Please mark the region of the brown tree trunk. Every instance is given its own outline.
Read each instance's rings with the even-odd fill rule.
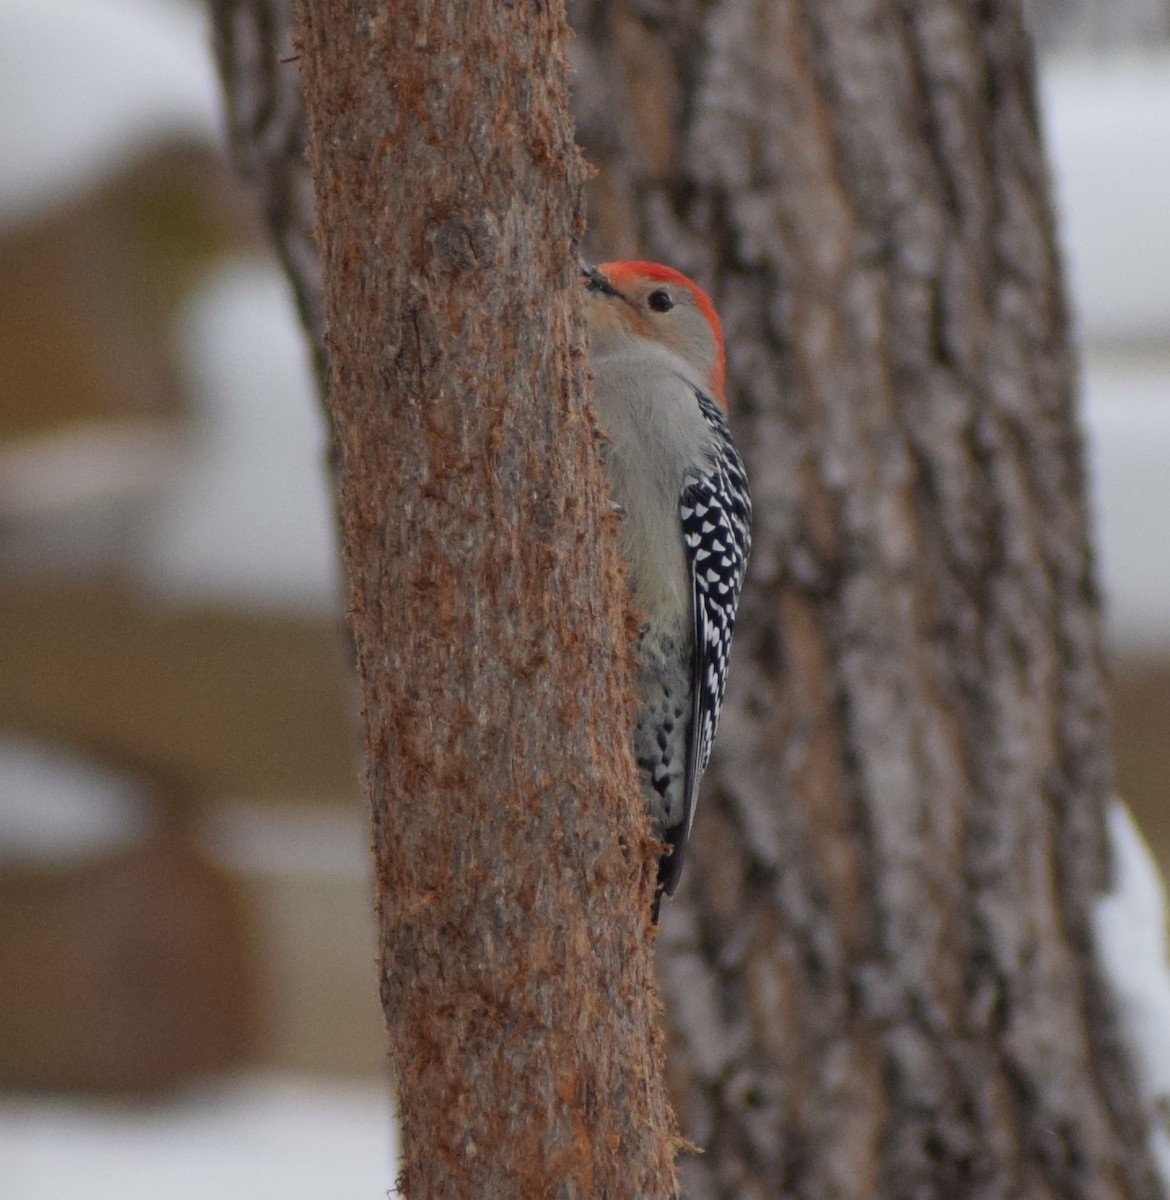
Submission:
[[[322,257],[332,413],[337,449],[350,615],[364,697],[367,784],[374,818],[382,982],[403,1135],[402,1193],[420,1197],[663,1197],[673,1194],[674,1137],[661,1079],[648,910],[656,865],[628,748],[631,725],[623,589],[597,446],[586,412],[581,297],[576,268],[584,177],[568,115],[560,6],[376,4],[341,0],[303,0],[299,42]]]
[[[569,8],[577,31],[579,138],[601,171],[590,193],[590,236],[597,254],[663,257],[712,285],[727,328],[736,425],[757,500],[755,545],[719,738],[680,901],[665,909],[659,962],[673,1027],[670,1078],[684,1133],[708,1151],[679,1165],[687,1197],[1156,1197],[1130,1072],[1090,947],[1090,905],[1108,876],[1101,817],[1111,778],[1096,585],[1088,544],[1067,319],[1036,114],[1031,50],[1014,0],[973,5],[951,0],[723,0],[675,6],[579,0]]]

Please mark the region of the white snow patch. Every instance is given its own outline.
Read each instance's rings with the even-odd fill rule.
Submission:
[[[1073,293],[1083,333],[1090,342],[1107,341],[1125,343],[1170,337],[1170,238],[1167,234],[1170,194],[1170,52],[1161,50],[1143,54],[1072,57],[1047,61],[1041,74],[1042,106]]]
[[[1170,508],[1170,353],[1163,359],[1110,360],[1091,356],[1084,370],[1084,420],[1102,578],[1105,587],[1108,637],[1113,647],[1128,654],[1164,651],[1170,646],[1170,559],[1165,531]]]
[[[203,829],[204,847],[213,861],[236,876],[268,875],[283,879],[308,876],[371,881],[373,867],[368,812],[356,804],[344,807],[311,802],[277,804],[236,799],[218,802]]]
[[[176,137],[192,137],[214,144],[220,141],[220,106],[202,6],[163,0],[0,0],[0,221],[10,225],[87,191],[152,144]]]
[[[142,516],[152,510],[155,498],[165,494],[176,459],[177,436],[172,424],[146,419],[76,423],[0,444],[0,573],[27,571],[42,577],[67,575],[102,569],[125,558],[126,547],[137,538]]]
[[[202,602],[331,614],[339,610],[339,567],[333,513],[326,473],[326,431],[314,392],[306,340],[297,320],[286,281],[275,264],[265,261],[234,260],[220,268],[186,304],[179,331],[191,395],[197,407],[197,424],[167,499],[160,503],[137,551],[136,573],[144,588],[177,603]]]
[[[80,1195],[90,1200],[205,1200],[209,1197],[247,1197],[251,1200],[321,1200],[338,1196],[353,1200],[384,1200],[396,1176],[397,1140],[388,1086],[372,1082],[323,1081],[278,1075],[253,1076],[194,1090],[170,1103],[150,1106],[115,1105],[103,1102],[11,1097],[0,1100],[0,1175],[6,1200],[55,1200]]]
[[[1130,1045],[1143,1099],[1154,1121],[1150,1150],[1166,1187],[1170,1187],[1170,969],[1167,962],[1167,915],[1165,891],[1155,862],[1125,803],[1115,800],[1109,806],[1106,817],[1114,875],[1113,889],[1097,901],[1094,916],[1096,951],[1118,1003],[1124,1032]]]
[[[0,735],[0,862],[58,862],[65,858],[93,856],[135,843],[146,833],[148,821],[147,801],[138,784],[128,776],[42,742]]]
[[[157,420],[127,420],[118,422],[90,422],[58,427],[40,435],[0,444],[0,518],[6,522],[38,520],[83,508],[124,506],[158,490],[174,465],[175,436],[172,427]]]

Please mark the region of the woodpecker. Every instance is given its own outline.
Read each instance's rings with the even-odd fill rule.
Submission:
[[[750,550],[751,503],[745,470],[728,428],[724,392],[725,354],[721,325],[708,295],[680,272],[654,262],[626,261],[583,267],[594,388],[593,400],[601,433],[603,461],[615,506],[621,515],[620,543],[633,605],[643,621],[635,648],[634,681],[638,703],[633,747],[655,835],[671,848],[659,864],[658,900],[677,886],[695,811],[699,780],[708,764],[725,688],[733,626]]]

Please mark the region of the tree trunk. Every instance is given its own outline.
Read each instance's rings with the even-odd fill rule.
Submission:
[[[728,0],[676,5],[574,2],[579,138],[600,172],[589,195],[592,252],[666,259],[712,286],[726,325],[737,437],[747,459],[756,503],[755,541],[721,728],[680,901],[665,907],[659,962],[673,1027],[670,1078],[684,1133],[707,1151],[679,1165],[687,1197],[1156,1197],[1132,1079],[1090,946],[1090,908],[1108,876],[1101,812],[1111,784],[1097,593],[1088,542],[1067,319],[1036,117],[1032,57],[1016,2]]]
[[[582,171],[568,115],[560,6],[363,4],[348,0],[303,0],[299,41],[324,277],[330,402],[336,439],[350,616],[364,698],[366,777],[374,819],[382,982],[403,1135],[402,1193],[414,1197],[664,1197],[672,1194],[675,1139],[661,1081],[648,905],[657,866],[628,747],[631,724],[623,585],[595,435],[586,414],[583,330],[576,252],[582,225]]]

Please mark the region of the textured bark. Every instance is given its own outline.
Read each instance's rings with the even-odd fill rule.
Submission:
[[[1108,875],[1100,813],[1111,786],[1096,587],[1089,551],[1067,320],[1036,118],[1031,50],[1013,1],[725,0],[680,4],[575,2],[578,135],[599,172],[589,197],[592,252],[667,259],[712,287],[727,327],[735,429],[749,466],[756,506],[755,543],[718,744],[680,901],[665,907],[659,963],[673,1024],[671,1086],[685,1134],[708,1151],[679,1165],[688,1197],[1152,1197],[1159,1194],[1144,1147],[1144,1123],[1089,944],[1089,906]]]
[[[582,225],[582,171],[567,110],[564,15],[559,6],[358,3],[354,0],[304,0],[299,43],[316,199],[351,621],[363,691],[368,787],[374,819],[382,983],[403,1136],[402,1192],[409,1197],[660,1197],[672,1194],[675,1140],[661,1079],[648,911],[656,865],[628,748],[631,721],[623,588],[596,441],[586,415],[582,315],[575,256]]]

